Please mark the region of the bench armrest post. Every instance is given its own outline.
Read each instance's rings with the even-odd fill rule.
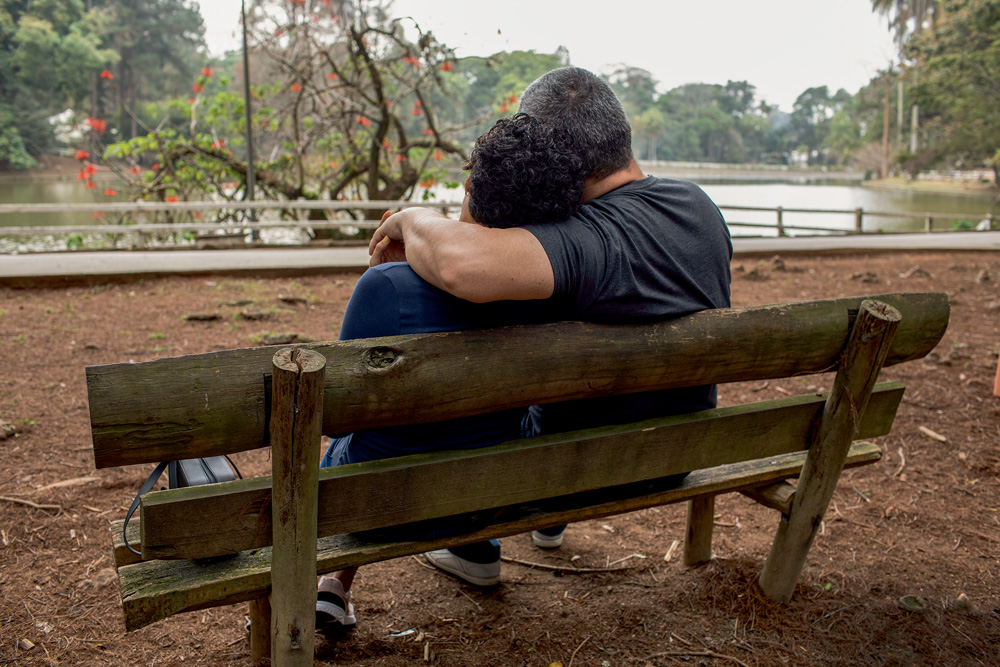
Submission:
[[[810,547],[836,486],[848,451],[857,434],[860,421],[901,319],[900,313],[892,306],[872,300],[864,300],[841,360],[835,380],[806,459],[789,514],[783,515],[767,561],[759,578],[759,585],[768,597],[780,603],[790,600]]]
[[[272,520],[273,530],[271,651],[273,664],[279,667],[312,667],[315,640],[316,558],[319,448],[321,435],[323,386],[325,358],[313,350],[285,348],[274,355],[273,362],[271,437],[272,449]]]

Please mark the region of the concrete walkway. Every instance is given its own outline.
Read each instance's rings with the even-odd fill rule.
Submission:
[[[368,255],[365,247],[347,248],[279,248],[224,250],[193,250],[42,253],[0,256],[0,285],[11,285],[83,280],[94,281],[128,277],[219,273],[226,274],[257,274],[264,275],[327,272],[368,267]],[[1000,250],[1000,232],[968,232],[962,233],[908,234],[775,238],[734,238],[734,249],[737,254],[754,253],[845,252],[874,252],[904,250]]]

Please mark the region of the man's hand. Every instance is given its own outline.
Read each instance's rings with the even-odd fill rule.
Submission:
[[[376,230],[369,244],[370,266],[372,267],[389,262],[407,261],[405,247],[402,241],[402,237],[398,229],[398,225],[386,225],[386,221],[393,215],[391,211],[386,211],[381,218],[380,225]],[[397,235],[393,237],[393,226]]]

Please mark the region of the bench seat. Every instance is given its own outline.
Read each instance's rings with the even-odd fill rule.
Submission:
[[[379,530],[320,538],[317,553],[317,572],[321,573],[416,554],[478,540],[504,537],[568,522],[588,520],[684,501],[701,496],[749,490],[793,477],[801,470],[806,452],[795,452],[692,472],[679,482],[668,483],[665,488],[650,490],[656,483],[642,483],[592,491],[506,508],[500,522],[460,536],[425,540],[409,539],[421,526],[414,524]],[[190,560],[157,560],[134,562],[124,544],[121,520],[111,524],[115,555],[127,561],[119,566],[120,589],[126,629],[134,630],[175,614],[252,600],[267,594],[270,588],[271,548],[263,548],[242,552],[229,559],[206,564]],[[878,462],[882,456],[881,449],[868,441],[853,444],[844,467],[857,467]],[[129,525],[129,538],[138,542],[139,526]]]

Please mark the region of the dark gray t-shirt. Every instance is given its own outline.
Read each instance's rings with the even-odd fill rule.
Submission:
[[[563,222],[525,226],[541,243],[551,262],[555,283],[551,301],[559,319],[576,319],[597,322],[618,323],[665,319],[703,310],[730,307],[732,242],[725,221],[712,200],[694,183],[650,176],[618,188],[584,205],[576,215]],[[587,400],[544,406],[539,427],[543,434],[629,421],[712,408],[717,401],[714,385]]]

